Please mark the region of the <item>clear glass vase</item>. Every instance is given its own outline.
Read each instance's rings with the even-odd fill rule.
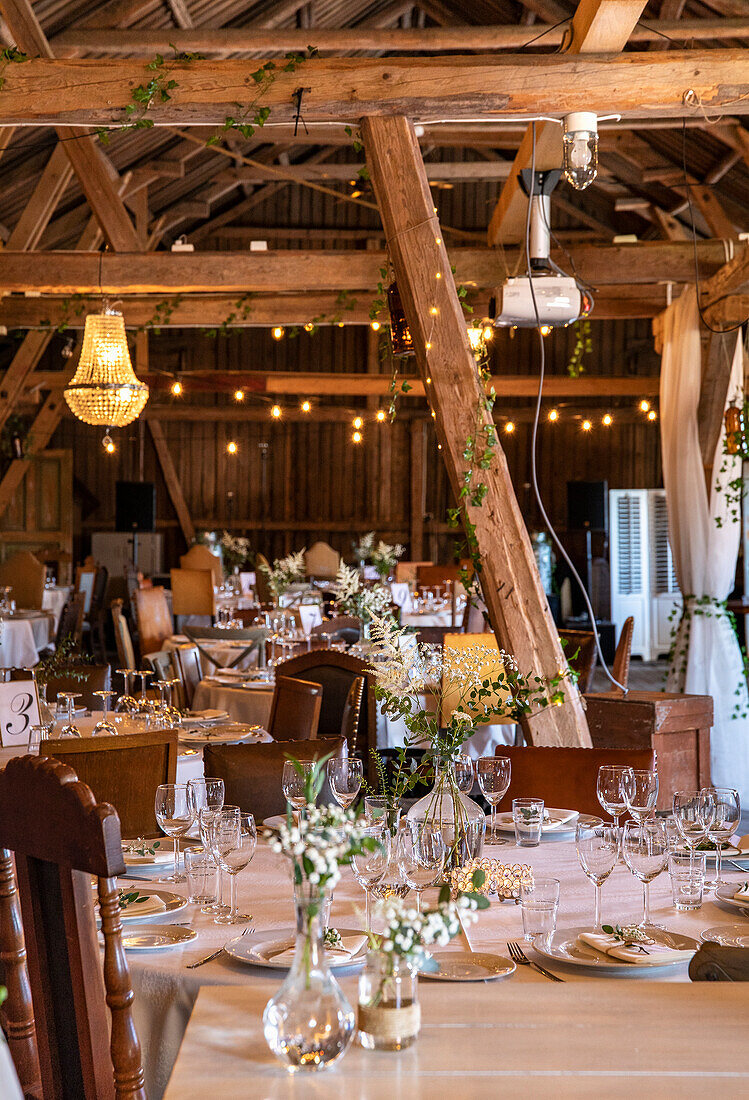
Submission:
[[[432,790],[413,805],[406,815],[408,820],[438,825],[444,838],[447,851],[445,870],[449,871],[482,854],[486,822],[483,810],[472,798],[460,790],[457,783],[453,758],[448,756],[434,756],[435,780]]]
[[[295,885],[296,939],[294,960],[287,976],[277,993],[266,1005],[263,1016],[264,1036],[271,1050],[290,1073],[321,1070],[334,1063],[344,1054],[354,1037],[356,1029],[355,1014],[328,966],[323,946],[326,893],[316,887],[304,883]]]
[[[421,1020],[418,996],[418,974],[399,956],[376,951],[368,951],[365,968],[359,980],[358,1025],[357,1037],[360,1044],[367,1049],[396,1051],[405,1049],[415,1041],[419,1033]]]

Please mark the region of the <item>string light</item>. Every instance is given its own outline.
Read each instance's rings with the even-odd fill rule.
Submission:
[[[285,330],[283,326],[275,326],[272,330],[272,337],[277,341],[282,339],[285,334]]]
[[[386,419],[386,415],[385,410],[379,409],[376,414],[376,418],[378,422],[384,422]]]
[[[512,420],[508,420],[504,426],[504,430],[506,434],[512,434],[515,430],[516,425]]]
[[[236,455],[238,448],[236,441],[229,441],[226,446],[226,450],[229,455]]]
[[[492,325],[486,324],[483,328],[482,333],[484,341],[492,340],[494,335],[494,329]]]
[[[431,349],[432,345],[431,342],[426,341],[425,348],[427,351]]]
[[[180,396],[183,392],[183,388],[182,384],[179,380],[175,380],[171,386],[171,394],[176,397]]]
[[[607,413],[602,417],[602,424],[607,427],[611,426],[613,423],[613,418],[611,414]]]
[[[274,404],[270,410],[271,416],[275,419],[281,418],[282,414],[282,410],[279,404]]]
[[[651,409],[647,415],[647,419],[652,422],[657,419],[657,415],[656,411]]]
[[[360,430],[363,426],[363,421],[362,417],[358,416],[352,420],[352,425],[356,430]]]
[[[433,316],[437,316],[439,312],[438,308],[436,306],[432,306],[430,309],[430,314]]]
[[[353,432],[351,439],[354,444],[360,444],[362,441],[362,433],[357,430]]]
[[[548,414],[548,420],[553,423],[557,422],[559,418],[559,413],[556,408],[552,408]]]
[[[310,322],[305,323],[304,328],[306,332],[310,333],[314,332],[316,327],[314,323],[310,321]]]
[[[650,402],[646,399],[642,399],[639,404],[639,408],[643,413],[647,413],[650,409]]]
[[[107,433],[102,440],[102,444],[104,449],[106,453],[111,454],[115,453],[116,447],[110,435]]]
[[[435,278],[439,280],[440,279],[442,278],[442,273],[438,271],[435,275]]]
[[[375,332],[379,331],[381,327],[381,323],[376,320],[371,320],[370,325],[371,329]]]
[[[234,394],[234,398],[236,402],[240,403],[244,401],[245,397],[245,392],[241,389],[237,389]]]
[[[435,239],[435,243],[438,245],[439,245],[443,242],[442,241],[441,237],[436,237]]]
[[[581,427],[584,432],[588,432],[592,430],[592,422],[586,418],[582,423]]]
[[[552,327],[548,325],[541,325],[540,331],[542,336],[547,336],[552,332]]]
[[[344,327],[344,321],[338,321],[337,323],[337,327],[342,328]]]
[[[300,408],[303,413],[309,413],[312,407],[311,402],[307,399],[301,402]]]

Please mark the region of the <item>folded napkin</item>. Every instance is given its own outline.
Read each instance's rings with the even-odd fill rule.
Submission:
[[[626,944],[612,934],[592,932],[583,932],[578,937],[578,942],[591,947],[604,954],[636,966],[653,965],[658,962],[667,963],[691,959],[694,954],[694,949],[679,950],[660,943]]]
[[[749,901],[749,881],[741,884],[739,888],[733,896],[735,900],[744,901]]]
[[[579,816],[578,812],[573,810],[545,810],[542,826],[542,832],[553,831],[574,820]]]
[[[121,914],[127,916],[135,915],[140,916],[152,916],[161,913],[166,912],[166,905],[162,898],[157,895],[151,894],[144,901],[134,902],[126,906],[126,909],[121,910]]]
[[[365,934],[342,937],[341,945],[337,947],[325,946],[325,951],[330,961],[352,960],[362,949],[368,940]],[[295,949],[293,946],[269,958],[275,963],[282,965],[291,965],[295,955]]]

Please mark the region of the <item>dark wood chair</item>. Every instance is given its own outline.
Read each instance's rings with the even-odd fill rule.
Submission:
[[[84,617],[84,607],[85,597],[83,593],[76,593],[67,600],[61,612],[56,635],[56,645],[58,646],[68,637],[72,638],[75,647],[80,648],[82,641],[82,637]]]
[[[276,741],[296,741],[316,738],[324,689],[318,683],[277,675],[275,684],[267,730]]]
[[[137,669],[135,651],[129,625],[123,609],[123,601],[120,597],[111,602],[111,609],[117,655],[121,668]]]
[[[723,946],[713,942],[707,942],[702,944],[690,961],[688,970],[690,981],[714,981],[745,982],[749,981],[749,949]]]
[[[205,627],[185,627],[184,633],[197,647],[207,667],[213,666],[215,662],[209,651],[201,647],[201,642],[212,641],[225,642],[242,641],[247,643],[246,648],[238,650],[237,654],[226,666],[231,669],[247,666],[242,664],[257,650],[257,667],[265,667],[265,659],[266,641],[272,632],[266,626],[251,626],[239,628]]]
[[[203,676],[200,654],[196,644],[184,644],[177,647],[173,651],[177,675],[180,681],[182,698],[181,703],[182,710],[192,707],[194,692]]]
[[[625,688],[628,687],[629,674],[631,661],[631,652],[635,622],[634,617],[630,616],[625,620],[616,648],[611,670],[615,680]]]
[[[563,643],[563,652],[568,663],[578,677],[578,686],[581,693],[590,691],[596,662],[597,654],[595,635],[591,632],[571,630],[559,630],[559,636]]]
[[[365,676],[365,685],[356,738],[357,754],[363,758],[369,781],[375,783],[376,779],[369,751],[370,747],[377,747],[377,706],[374,692],[375,684],[374,675],[365,661],[345,653],[323,649],[301,654],[290,658],[279,665],[277,670],[280,674],[318,683],[323,686],[323,696],[318,729],[318,737],[337,737],[341,735],[345,705],[352,682],[359,676]]]
[[[154,796],[157,785],[175,782],[178,751],[178,736],[175,730],[155,730],[143,733],[112,736],[42,740],[40,748],[40,756],[54,757],[74,768],[80,779],[90,787],[97,800],[111,803],[117,811],[125,838],[158,835],[154,810]]]
[[[345,738],[347,742],[349,755],[356,756],[358,730],[362,704],[366,682],[364,676],[358,676],[352,682],[344,706],[341,728],[341,736]]]
[[[324,634],[329,635],[350,645],[359,641],[361,634],[361,620],[353,616],[336,616],[310,628],[310,637],[317,637]]]
[[[345,739],[339,738],[319,738],[315,740],[287,741],[270,744],[207,745],[204,750],[204,774],[224,780],[226,805],[239,805],[242,812],[252,812],[258,823],[271,815],[286,814],[287,806],[282,787],[283,766],[288,754],[303,762],[319,759],[329,753],[345,758],[347,754]],[[323,803],[334,803],[326,777],[318,802]]]
[[[72,769],[56,760],[25,756],[11,759],[0,775],[0,951],[9,995],[4,1010],[9,1045],[24,1095],[58,1100],[146,1100],[140,1047],[132,1016],[133,994],[126,957],[123,950],[116,875],[124,873],[119,819],[112,806],[98,802]],[[91,876],[97,876],[104,948],[103,969],[97,937]]]
[[[161,586],[155,586],[148,589],[139,589],[135,591],[133,600],[138,630],[140,652],[142,656],[162,650],[164,641],[174,633],[172,615],[166,598],[165,589]]]
[[[563,747],[497,746],[495,756],[508,756],[511,761],[511,777],[510,788],[498,807],[501,811],[511,811],[514,798],[531,797],[542,798],[547,806],[575,809],[585,814],[607,817],[601,807],[596,794],[598,768],[605,764],[619,764],[649,771],[655,767],[655,753],[648,749],[606,749]]]

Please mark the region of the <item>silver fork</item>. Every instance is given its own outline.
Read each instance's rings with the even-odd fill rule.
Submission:
[[[518,943],[513,941],[507,941],[508,950],[511,958],[516,964],[527,965],[539,973],[551,980],[557,982],[564,982],[564,979],[554,974],[528,958],[523,951]]]
[[[201,959],[191,964],[186,964],[186,968],[193,969],[201,966],[215,959],[226,951],[226,945],[223,946]],[[249,924],[243,931],[240,938],[254,933],[255,929]]]

